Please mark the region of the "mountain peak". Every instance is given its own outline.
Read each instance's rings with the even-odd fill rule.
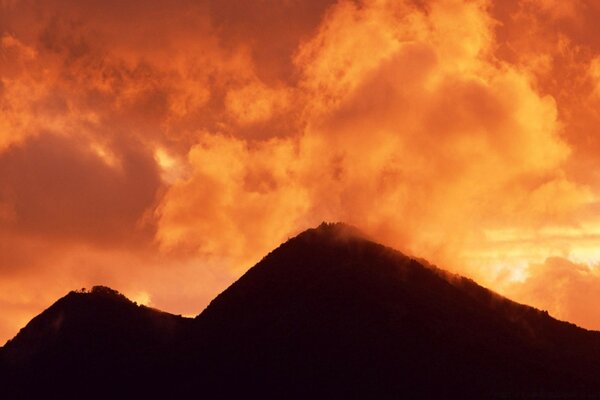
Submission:
[[[367,235],[354,226],[341,222],[322,222],[318,227],[307,230],[299,235],[306,234],[310,234],[315,235],[320,237],[324,237],[337,239],[352,238],[357,238],[366,239]]]
[[[306,230],[277,248],[215,299],[196,319],[209,361],[205,370],[218,376],[243,376],[250,383],[262,382],[264,388],[276,379],[286,388],[293,387],[302,372],[306,381],[319,382],[314,387],[339,389],[348,387],[348,382],[371,382],[365,387],[382,389],[381,394],[432,390],[431,397],[441,397],[429,383],[433,381],[450,390],[482,393],[501,389],[532,388],[551,382],[546,376],[560,377],[559,381],[572,385],[570,372],[547,370],[539,360],[550,354],[562,354],[561,346],[569,342],[569,351],[579,354],[581,363],[587,362],[591,371],[597,363],[594,358],[585,356],[586,343],[599,343],[600,337],[592,337],[535,309],[512,302],[466,279],[454,276],[369,239],[355,227],[341,223],[323,223],[317,227]]]
[[[340,222],[322,222],[319,226],[305,230],[290,240],[292,242],[299,241],[309,243],[345,243],[351,241],[371,241],[368,235],[363,232],[355,226]]]
[[[76,353],[87,354],[102,342],[116,351],[125,349],[132,346],[141,346],[147,343],[159,344],[165,337],[169,338],[186,322],[184,318],[136,304],[118,291],[108,287],[98,285],[91,288],[71,291],[29,322],[13,339],[9,340],[3,348],[5,357],[9,358],[13,363],[18,364],[36,359],[47,359],[62,353],[72,355]]]
[[[78,295],[82,295],[86,297],[95,299],[99,301],[116,301],[130,303],[134,303],[124,295],[118,291],[109,287],[100,285],[94,285],[89,291],[84,288],[78,291],[70,292]]]

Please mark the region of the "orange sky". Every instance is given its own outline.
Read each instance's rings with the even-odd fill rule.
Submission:
[[[32,317],[69,290],[99,284],[112,286],[135,300],[176,313],[195,314],[269,250],[296,233],[326,220],[351,222],[380,241],[454,271],[463,273],[502,293],[589,328],[600,328],[600,162],[600,5],[594,0],[504,0],[235,1],[231,0],[182,1],[0,0],[0,343],[11,337]]]

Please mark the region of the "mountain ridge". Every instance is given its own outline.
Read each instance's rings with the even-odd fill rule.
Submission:
[[[277,247],[217,297],[192,320],[138,306],[109,288],[98,288],[86,293],[71,293],[54,304],[94,298],[118,306],[109,312],[89,319],[89,309],[77,317],[94,329],[78,328],[58,345],[47,339],[41,341],[53,350],[26,362],[13,376],[13,389],[36,373],[36,379],[44,383],[59,381],[55,369],[72,375],[74,365],[99,359],[103,368],[86,370],[78,375],[83,385],[92,385],[101,377],[118,376],[117,382],[135,394],[140,392],[187,395],[201,387],[205,394],[220,397],[265,393],[288,397],[359,396],[395,397],[401,394],[416,397],[456,397],[469,398],[510,393],[600,393],[594,374],[600,367],[600,332],[589,331],[552,318],[547,313],[500,296],[469,279],[445,271],[370,240],[358,230],[345,224],[325,224],[305,231]],[[14,339],[1,350],[5,358],[12,348],[32,348],[26,341]],[[141,384],[148,376],[153,384],[150,388]],[[59,355],[71,361],[61,364],[55,360]]]

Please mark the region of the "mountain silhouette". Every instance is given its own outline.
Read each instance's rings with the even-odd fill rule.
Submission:
[[[2,375],[7,398],[40,398],[49,392],[57,398],[71,398],[85,393],[134,394],[141,387],[147,393],[153,389],[146,382],[146,377],[155,375],[171,352],[181,334],[190,325],[191,320],[135,304],[117,291],[103,286],[95,286],[88,292],[71,292],[33,319],[11,340],[7,342],[0,353],[0,364],[6,369]],[[4,398],[0,388],[0,398]]]
[[[588,398],[600,394],[600,334],[553,318],[543,311],[511,301],[460,276],[449,273],[374,242],[347,224],[324,224],[308,230],[280,245],[215,299],[193,321],[137,305],[108,288],[98,287],[86,293],[70,293],[30,322],[15,338],[7,343],[0,353],[0,366],[7,394],[16,397],[58,392],[63,398],[95,395],[169,397],[190,397],[377,398]]]

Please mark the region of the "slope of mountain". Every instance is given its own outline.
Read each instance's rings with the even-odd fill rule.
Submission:
[[[283,243],[221,294],[193,321],[136,305],[108,288],[98,288],[89,293],[70,293],[32,321],[2,349],[0,368],[10,395],[40,393],[39,387],[73,398],[78,393],[141,396],[245,397],[462,398],[566,397],[589,396],[600,393],[597,374],[600,369],[600,335],[551,318],[547,313],[510,301],[468,280],[425,264],[365,238],[359,231],[342,224],[323,224]]]

